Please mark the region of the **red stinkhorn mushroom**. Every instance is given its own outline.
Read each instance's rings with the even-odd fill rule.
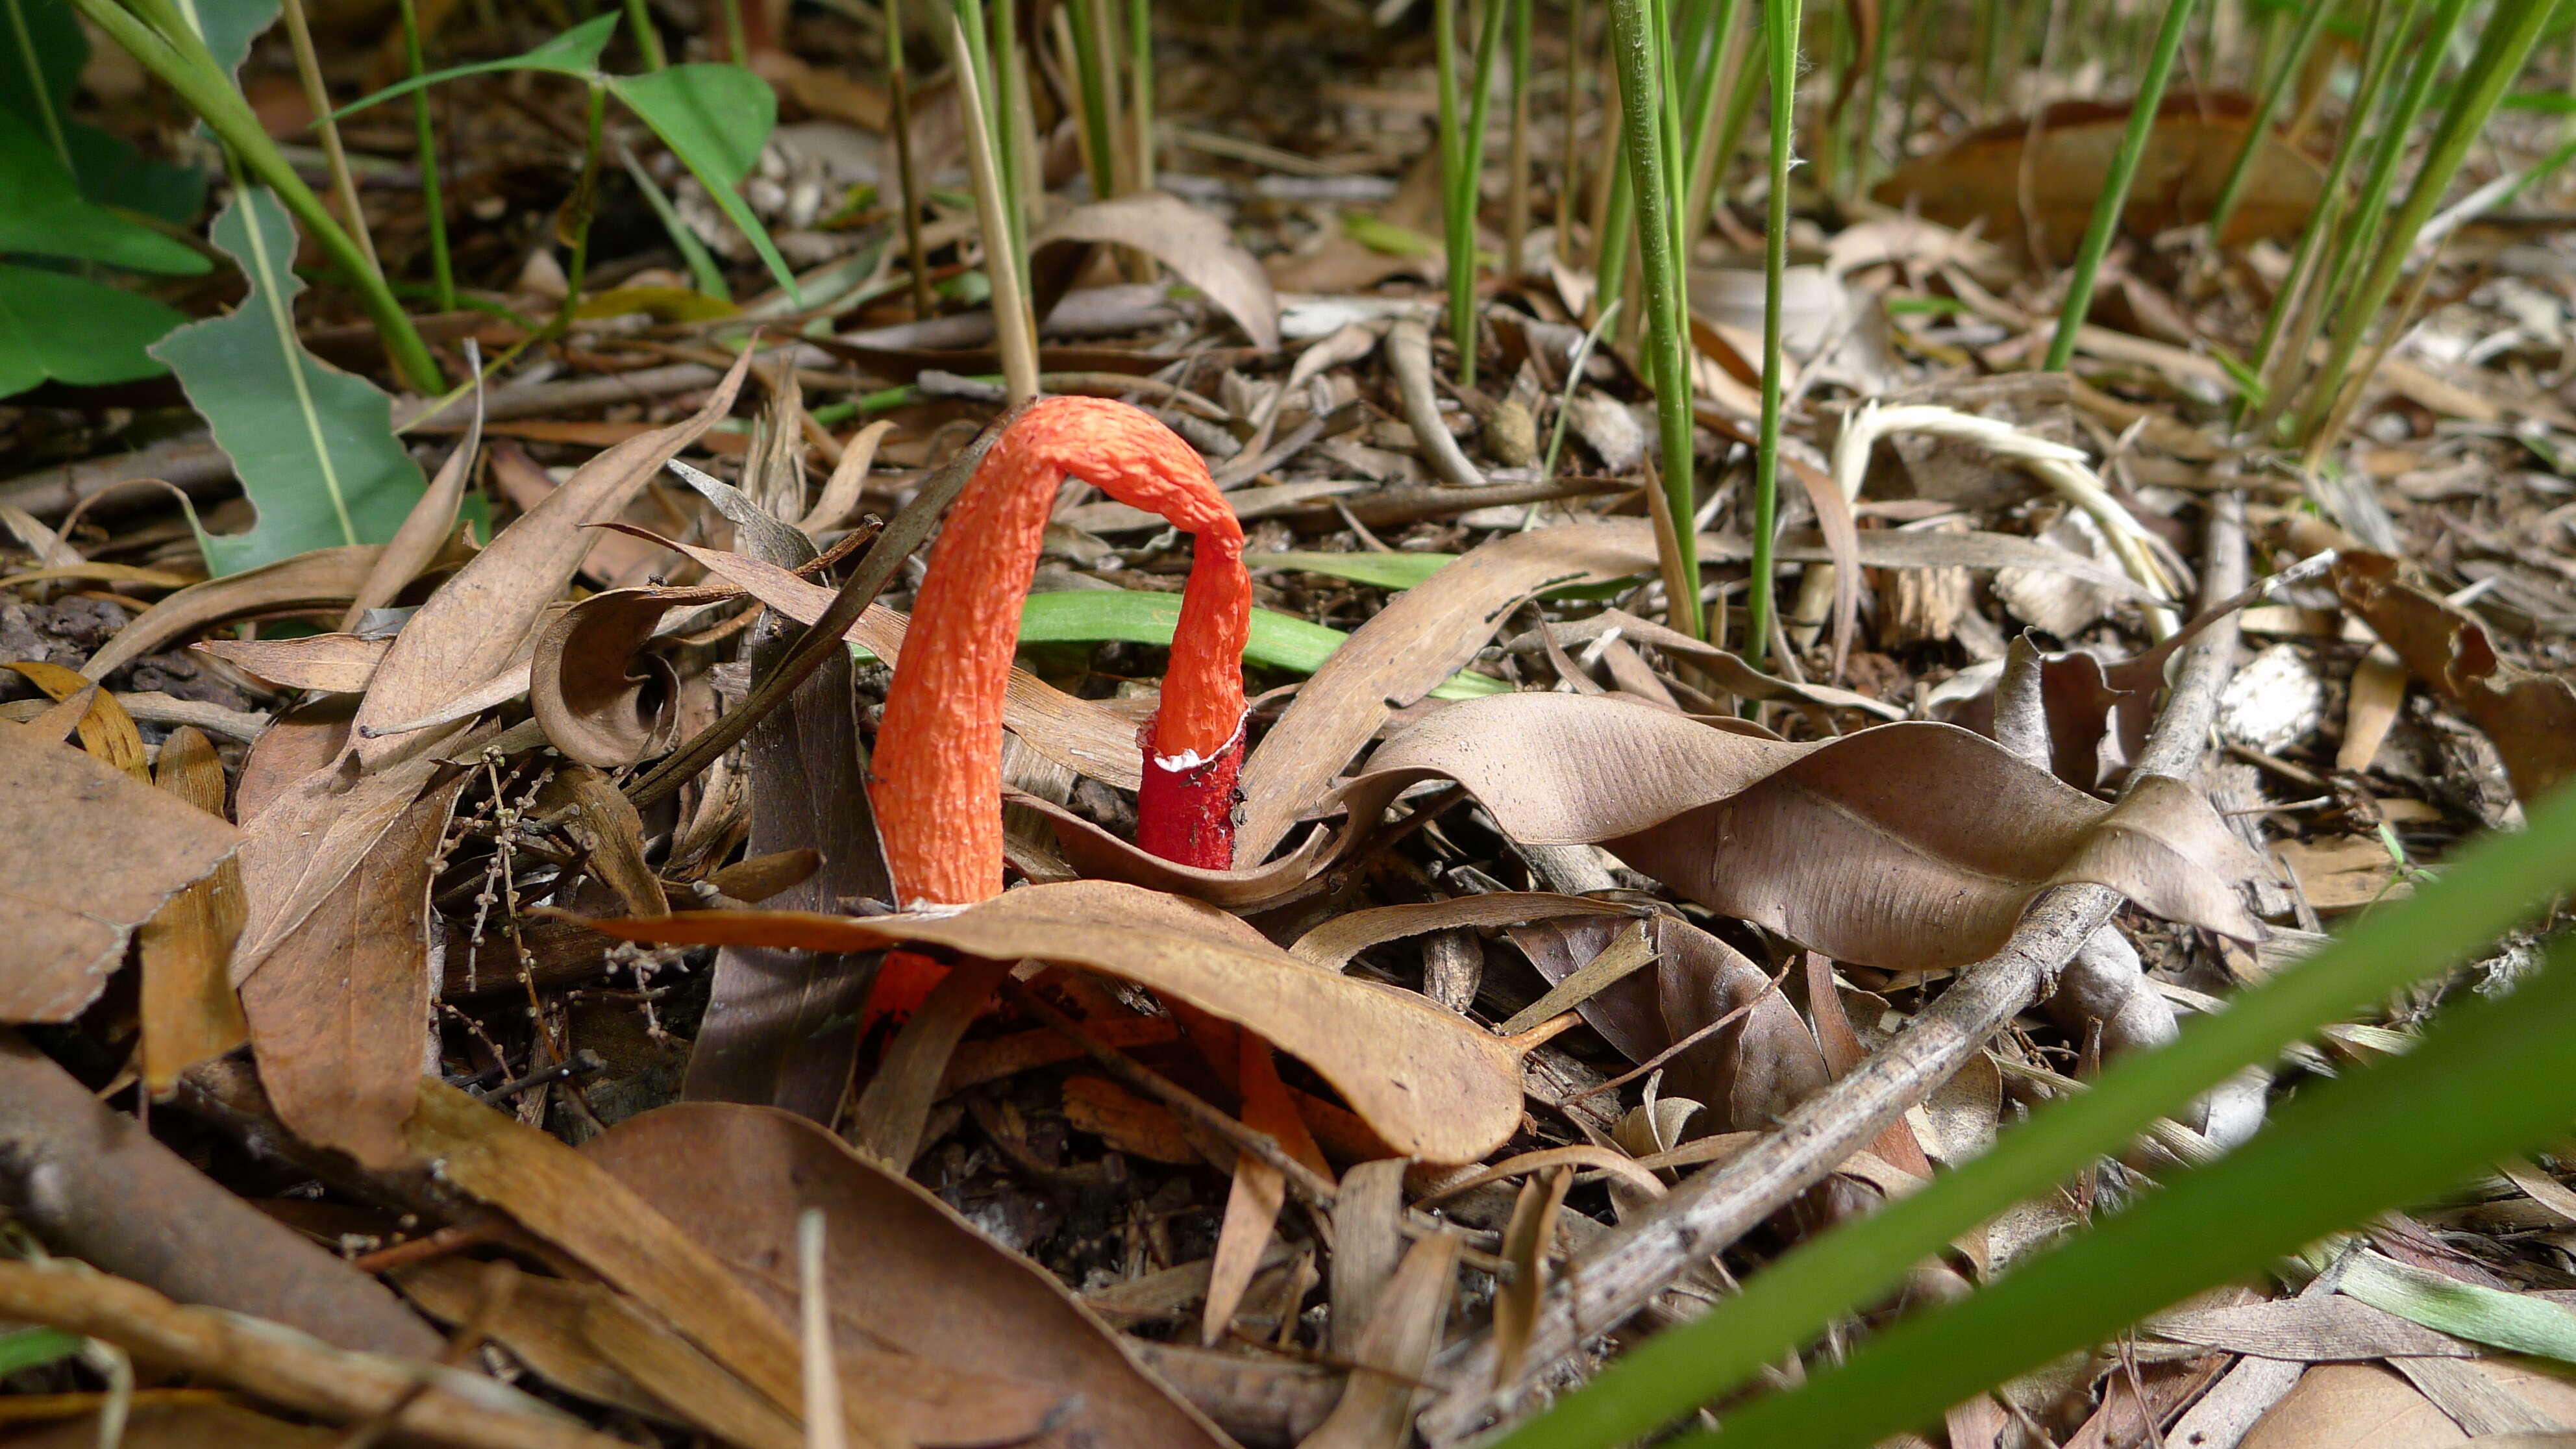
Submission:
[[[1002,708],[1021,610],[1060,483],[1072,475],[1133,506],[1153,510],[1195,537],[1194,551],[1158,712],[1144,734],[1137,844],[1151,853],[1194,866],[1230,869],[1245,706],[1239,662],[1249,629],[1250,584],[1242,563],[1242,528],[1198,453],[1163,424],[1130,404],[1068,395],[1037,401],[995,441],[948,515],[914,606],[873,758],[871,799],[900,908],[960,907],[1000,893],[1004,838],[999,811]],[[898,952],[881,971],[870,1015],[913,1010],[945,971],[921,958]]]

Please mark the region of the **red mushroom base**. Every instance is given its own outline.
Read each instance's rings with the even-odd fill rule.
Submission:
[[[1148,853],[1186,866],[1226,871],[1234,867],[1235,809],[1241,798],[1238,783],[1244,749],[1244,732],[1239,726],[1230,742],[1211,760],[1173,768],[1152,749],[1150,723],[1144,732],[1143,765],[1138,797],[1137,846]]]

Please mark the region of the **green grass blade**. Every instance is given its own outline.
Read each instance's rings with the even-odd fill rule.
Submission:
[[[2209,235],[2213,240],[2222,235],[2242,194],[2254,158],[2270,132],[2282,102],[2294,86],[2337,0],[2310,0],[2288,49],[2267,85],[2249,121],[2246,137],[2234,160],[2209,218]]]
[[[2336,1286],[2341,1293],[2452,1336],[2529,1355],[2576,1363],[2576,1313],[2545,1299],[2469,1284],[2373,1255],[2364,1255],[2351,1263]]]
[[[1387,589],[1400,590],[1416,587],[1459,557],[1456,553],[1410,552],[1339,553],[1291,552],[1246,554],[1244,561],[1248,569],[1272,568],[1320,574]]]
[[[315,549],[390,540],[426,486],[422,473],[391,430],[390,399],[367,380],[332,368],[307,352],[297,338],[293,300],[304,288],[293,267],[297,238],[280,201],[262,187],[246,186],[211,230],[214,243],[240,263],[249,292],[233,313],[179,328],[150,350],[176,374],[192,405],[206,418],[258,512],[258,524],[246,534],[197,536],[211,572],[220,577]]]
[[[740,65],[697,63],[672,67],[643,76],[609,78],[607,87],[653,130],[705,187],[710,197],[750,242],[784,292],[802,301],[797,281],[762,225],[739,194],[739,186],[755,164],[776,120],[776,95],[770,84]]]
[[[442,312],[455,309],[456,300],[435,133],[426,92],[414,93],[415,147],[421,174],[423,211],[426,220],[436,302]],[[415,79],[425,73],[421,29],[415,0],[400,0],[399,8],[407,69]]]
[[[2087,317],[2100,265],[2119,227],[2131,186],[2151,137],[2172,69],[2188,30],[2194,0],[2169,0],[2146,70],[2140,80],[2123,137],[2101,191],[2075,261],[2055,333],[2042,368],[2046,371],[2063,372],[2071,363],[2077,337]]]
[[[379,104],[424,90],[446,81],[467,76],[517,70],[545,72],[578,77],[591,77],[599,74],[599,58],[621,17],[614,11],[593,18],[520,55],[451,67],[412,77],[333,111],[330,119],[343,119]]]
[[[49,1328],[31,1327],[0,1333],[0,1378],[63,1360],[79,1353],[85,1340],[79,1336]]]
[[[1076,79],[1083,116],[1083,133],[1088,142],[1085,154],[1086,167],[1095,200],[1105,200],[1115,195],[1113,145],[1104,76],[1091,7],[1105,0],[1069,0],[1067,28],[1074,48]]]
[[[1670,128],[1661,51],[1669,39],[1655,24],[1659,9],[1651,0],[1611,0],[1612,50],[1621,80],[1621,123],[1628,180],[1637,203],[1636,235],[1641,265],[1640,298],[1646,311],[1648,369],[1658,403],[1664,489],[1671,517],[1658,523],[1659,548],[1667,563],[1670,625],[1700,639],[1707,636],[1699,601],[1697,539],[1690,525],[1695,510],[1689,340],[1683,301],[1682,257],[1677,254],[1670,161],[1665,151]]]
[[[1771,95],[1768,216],[1766,227],[1764,353],[1756,468],[1747,633],[1743,654],[1756,669],[1766,667],[1775,605],[1774,555],[1785,366],[1783,314],[1800,10],[1799,0],[1765,0],[1765,31]]]
[[[2016,1268],[1994,1285],[1948,1308],[1912,1318],[1798,1389],[1735,1414],[1720,1432],[1682,1441],[1696,1446],[1865,1446],[1890,1433],[1937,1419],[1944,1407],[2064,1353],[2101,1342],[2144,1315],[2207,1288],[2258,1273],[2275,1258],[2336,1228],[2438,1192],[2500,1157],[2561,1134],[2576,1111],[2576,1075],[2565,1070],[2568,1040],[2576,1038],[2576,948],[2563,947],[2508,999],[2476,999],[2447,1013],[2416,1051],[2311,1090],[2240,1151],[2206,1168],[2179,1175],[2123,1213]]]
[[[2226,1011],[2192,1020],[2173,1044],[2108,1065],[2093,1090],[2055,1102],[2001,1138],[1987,1155],[1870,1215],[1793,1251],[1700,1319],[1646,1341],[1553,1409],[1501,1441],[1509,1449],[1598,1449],[1639,1437],[1749,1380],[1762,1366],[1807,1343],[1836,1317],[1863,1308],[1900,1283],[1908,1267],[2009,1206],[2059,1183],[2245,1065],[2269,1060],[2287,1045],[2410,983],[2447,970],[2576,880],[2576,790],[2563,790],[2533,807],[2525,832],[2478,840],[2417,894],[2362,921],[2313,957],[2235,998]]]
[[[732,295],[721,269],[696,233],[688,227],[672,203],[622,139],[618,144],[620,162],[654,213],[690,271],[697,291],[723,301],[732,301]]]

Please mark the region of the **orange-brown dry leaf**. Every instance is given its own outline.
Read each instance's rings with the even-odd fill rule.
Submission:
[[[2045,112],[2035,154],[2024,160],[2031,124],[2018,118],[1973,132],[1941,151],[1907,162],[1874,189],[1874,198],[1893,207],[1912,205],[1931,221],[1958,228],[1983,218],[1986,238],[2016,250],[2026,250],[2034,222],[2051,261],[2069,261],[2080,242],[2129,121],[2128,105],[2060,101]],[[2166,95],[2139,165],[2122,219],[2125,230],[2141,238],[2208,218],[2250,126],[2252,105],[2242,94],[2184,92]],[[2233,246],[2294,234],[2313,210],[2322,192],[2323,167],[2272,133],[2263,136],[2223,241]],[[2020,204],[2025,173],[2036,213],[2026,221]]]
[[[1137,1368],[1118,1339],[1046,1270],[991,1243],[928,1191],[859,1157],[821,1126],[772,1108],[686,1102],[649,1112],[612,1128],[582,1152],[657,1217],[680,1227],[698,1250],[723,1263],[782,1326],[797,1304],[795,1230],[803,1209],[820,1208],[828,1225],[827,1291],[840,1347],[909,1354],[973,1375],[1004,1373],[1024,1390],[1042,1390],[1059,1403],[1038,1445],[1111,1444],[1139,1449],[1214,1449],[1225,1442],[1212,1425]]]
[[[86,753],[140,781],[151,779],[138,727],[115,696],[63,665],[36,660],[0,664],[22,676],[60,704],[80,700],[79,738]]]
[[[2504,762],[2518,798],[2529,802],[2576,775],[2576,687],[2563,677],[2524,670],[2498,658],[2485,628],[2473,614],[2400,577],[2396,559],[2358,551],[2341,554],[2334,570],[2338,592],[2417,678],[2486,731]]]
[[[204,876],[234,851],[239,832],[220,818],[20,725],[0,724],[0,935],[10,942],[0,969],[0,1022],[68,1021],[93,1000],[122,959],[129,934],[185,885]]]
[[[1811,746],[1754,739],[1616,698],[1526,693],[1461,702],[1427,717],[1382,746],[1347,793],[1355,813],[1368,814],[1411,782],[1445,775],[1473,792],[1508,836],[1528,844],[1597,843],[1687,897],[1841,960],[1900,971],[1962,966],[1999,950],[2032,897],[2053,884],[2087,880],[2112,886],[2152,912],[2251,941],[2263,933],[2236,894],[2263,866],[2192,789],[2154,776],[2110,807],[2021,762],[1990,740],[1947,724],[1891,723]]]
[[[427,934],[434,924],[427,899],[432,861],[465,775],[454,776],[400,802],[377,835],[298,919],[268,936],[250,966],[235,962],[241,1004],[263,1084],[280,1120],[307,1142],[343,1150],[369,1166],[386,1166],[404,1156],[402,1122],[411,1112],[429,1027],[430,987]],[[244,886],[251,887],[252,866],[244,862]],[[411,771],[397,771],[380,778],[410,779]]]
[[[438,729],[370,740],[365,732],[420,718],[500,672],[537,627],[544,611],[569,585],[595,535],[588,525],[612,519],[670,458],[701,436],[728,411],[753,355],[747,350],[694,416],[607,449],[496,536],[492,543],[438,589],[408,622],[379,668],[357,716],[351,749],[362,767],[371,771],[426,751],[449,733]]]
[[[1063,1112],[1070,1127],[1100,1137],[1114,1150],[1168,1164],[1191,1165],[1201,1160],[1180,1120],[1164,1106],[1133,1094],[1103,1076],[1077,1075],[1063,1083]]]
[[[228,976],[229,959],[245,918],[239,863],[227,857],[208,874],[182,888],[142,928],[139,944],[141,965],[140,1006],[143,1072],[147,1087],[156,1095],[169,1091],[184,1068],[232,1049],[247,1038],[243,1013]],[[222,766],[206,736],[192,727],[180,727],[164,741],[157,766],[160,789],[221,821],[226,785]]]
[[[605,1286],[522,1274],[496,1313],[485,1310],[484,1273],[489,1265],[456,1255],[403,1266],[387,1274],[406,1297],[437,1321],[458,1326],[486,1311],[487,1334],[550,1385],[590,1401],[655,1416],[666,1413],[665,1405],[596,1350],[583,1335],[583,1316],[592,1299],[614,1293]]]
[[[659,918],[592,921],[592,928],[624,939],[700,944],[751,944],[845,952],[920,941],[991,959],[1035,958],[1081,966],[1147,986],[1172,1000],[1253,1031],[1318,1071],[1396,1152],[1443,1164],[1477,1161],[1509,1137],[1520,1117],[1519,1057],[1515,1049],[1413,994],[1320,970],[1262,940],[1250,926],[1215,909],[1111,882],[1073,882],[1022,888],[948,916],[898,915],[856,918],[794,912],[704,911]]]
[[[334,633],[291,639],[261,640],[206,639],[191,647],[221,659],[260,680],[285,689],[357,694],[366,689],[392,642],[391,638],[363,638],[354,634]]]

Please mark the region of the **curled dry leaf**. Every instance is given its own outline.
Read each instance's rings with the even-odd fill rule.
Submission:
[[[0,1021],[69,1021],[93,1000],[122,959],[130,934],[180,891],[233,853],[240,834],[221,818],[86,755],[36,735],[26,726],[0,724],[0,884],[0,931],[9,940],[9,969],[0,972]]]
[[[1033,312],[1043,320],[1061,295],[1090,243],[1132,247],[1155,257],[1235,319],[1257,348],[1269,353],[1280,345],[1278,302],[1269,276],[1220,219],[1165,192],[1146,191],[1078,206],[1047,224],[1030,238],[1032,272],[1040,279]],[[1062,278],[1050,289],[1043,280],[1051,275]]]
[[[2062,101],[2047,108],[2036,126],[2018,118],[1971,133],[1945,149],[1902,165],[1872,192],[1878,201],[1901,208],[1912,202],[1922,217],[1959,228],[1983,218],[1987,238],[2022,249],[2036,230],[2052,261],[2067,261],[2079,245],[2129,120],[2128,105]],[[2239,94],[2182,91],[2165,95],[2136,173],[2121,221],[2132,235],[2145,237],[2208,218],[2252,122],[2253,103]],[[2293,234],[2303,225],[2322,194],[2323,168],[2273,133],[2258,141],[2253,166],[2222,241],[2234,246]],[[2020,206],[2025,176],[2036,215],[2025,217]]]
[[[683,421],[628,440],[600,454],[493,539],[493,543],[437,590],[405,626],[380,667],[356,718],[351,751],[368,771],[421,753],[446,736],[441,730],[369,738],[367,731],[421,718],[500,672],[535,631],[544,609],[564,593],[594,537],[587,526],[614,518],[675,454],[702,435],[729,410],[753,355],[747,349],[697,413]]]
[[[2335,565],[2336,588],[2347,606],[2363,618],[2410,671],[2488,734],[2504,762],[2518,797],[2528,803],[2576,774],[2576,689],[2565,677],[2524,670],[2499,658],[2483,624],[2471,613],[2400,577],[2398,561],[2376,553],[2346,552]]]
[[[772,1108],[687,1102],[650,1112],[613,1128],[586,1148],[584,1155],[725,1267],[784,1324],[796,1312],[795,1230],[803,1209],[822,1209],[832,1249],[826,1267],[836,1337],[842,1348],[918,1356],[940,1372],[925,1376],[931,1385],[954,1386],[958,1372],[988,1380],[999,1369],[1010,1381],[1003,1407],[1040,1393],[1051,1403],[1038,1443],[1211,1449],[1226,1442],[1216,1429],[1135,1365],[1116,1336],[1044,1269],[992,1244],[928,1191],[863,1159],[820,1126]],[[995,1404],[955,1403],[959,1415],[993,1412]],[[888,1392],[926,1384],[885,1383]]]
[[[2193,790],[2149,776],[2118,806],[2108,806],[2019,761],[1991,740],[1948,725],[1898,722],[1811,746],[1756,740],[1612,697],[1520,693],[1460,703],[1429,716],[1383,745],[1346,794],[1357,817],[1423,778],[1448,777],[1470,789],[1509,837],[1530,844],[1597,843],[1687,897],[1842,960],[1894,970],[1960,967],[1999,950],[2030,900],[2050,885],[2084,880],[2112,886],[2152,912],[2251,941],[2263,933],[2235,892],[2263,866]]]
[[[910,943],[935,945],[990,959],[1034,958],[1076,965],[1148,986],[1180,1003],[1255,1032],[1315,1069],[1396,1152],[1440,1163],[1474,1162],[1507,1139],[1519,1122],[1519,1056],[1514,1048],[1414,995],[1318,969],[1259,938],[1248,926],[1218,910],[1137,888],[1103,881],[1025,887],[948,916],[893,915],[858,918],[791,912],[692,912],[664,918],[593,921],[593,928],[622,939],[695,944],[749,944],[823,951],[854,951]]]
[[[703,601],[705,591],[632,588],[603,591],[551,615],[538,629],[529,668],[529,705],[551,744],[576,761],[599,768],[619,768],[666,751],[675,743],[677,675],[665,660],[644,650],[677,596]]]

